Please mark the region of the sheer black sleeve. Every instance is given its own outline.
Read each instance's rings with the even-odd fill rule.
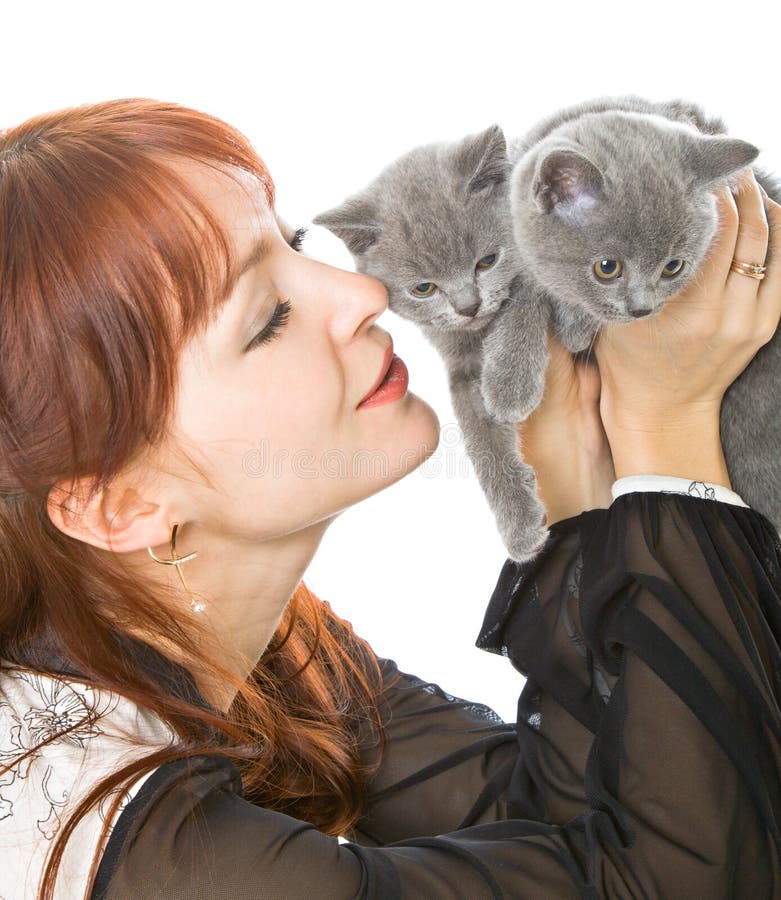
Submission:
[[[593,739],[585,757],[581,809],[561,825],[519,817],[508,803],[509,818],[378,847],[338,843],[305,823],[256,807],[241,797],[238,775],[227,760],[191,760],[193,770],[163,773],[123,811],[109,845],[95,896],[162,898],[469,898],[781,897],[781,649],[781,546],[770,522],[754,510],[677,494],[633,493],[620,496],[608,510],[592,510],[571,521],[575,554],[557,575],[544,562],[537,570],[508,563],[502,572],[480,640],[484,647],[507,653],[529,675],[532,686],[521,706],[525,724],[518,734],[545,734],[546,707],[535,709],[534,694],[552,698]],[[547,756],[536,746],[535,766],[517,770],[531,792],[520,804],[581,804],[569,791],[570,774],[581,765],[558,746]],[[405,786],[404,825],[437,801],[421,780],[421,790]],[[535,796],[537,771],[549,781],[562,772],[563,799]],[[514,754],[507,749],[486,778],[490,784]],[[574,585],[563,594],[545,590],[547,578]],[[385,785],[403,784],[410,767],[402,763]],[[503,808],[484,804],[485,815],[501,817]],[[468,812],[479,784],[473,783],[464,804]],[[420,748],[437,741],[422,728]],[[526,789],[510,784],[507,790],[522,798]]]
[[[528,818],[562,825],[585,808],[584,777],[586,760],[604,704],[602,675],[567,622],[569,604],[576,603],[582,557],[577,517],[553,524],[545,550],[533,562],[520,567],[509,560],[503,570],[488,609],[478,646],[507,655],[527,679],[519,699],[517,725],[504,723],[489,707],[451,696],[436,685],[399,671],[392,660],[380,661],[387,688],[382,710],[388,746],[367,803],[367,811],[350,838],[363,844],[380,845],[406,838],[455,830],[475,824],[509,818]],[[519,596],[534,597],[533,608],[541,613],[507,638],[509,647],[497,644],[504,619],[520,620]],[[589,696],[589,711],[585,716],[578,701]]]

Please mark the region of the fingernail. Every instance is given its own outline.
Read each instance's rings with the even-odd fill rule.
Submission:
[[[769,197],[767,193],[760,183],[758,182],[757,181],[757,185],[764,199],[769,199]]]

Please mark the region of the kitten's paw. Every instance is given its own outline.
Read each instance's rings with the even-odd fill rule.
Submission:
[[[536,525],[518,522],[502,536],[510,558],[519,563],[524,563],[536,557],[543,548],[547,540],[549,529],[543,524]]]
[[[503,375],[493,372],[489,368],[484,371],[481,381],[481,393],[486,410],[492,417],[501,422],[513,423],[525,420],[542,400],[545,380],[545,372],[524,371],[520,369]]]
[[[535,481],[516,481],[512,490],[508,492],[501,509],[496,512],[497,527],[510,557],[517,562],[523,563],[536,557],[546,543],[549,531],[546,524],[547,514],[544,506],[538,496]]]
[[[598,322],[589,314],[584,311],[572,309],[553,317],[554,335],[559,342],[571,353],[577,353],[591,348],[598,329]]]

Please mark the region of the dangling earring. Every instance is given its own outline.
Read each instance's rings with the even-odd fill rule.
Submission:
[[[197,557],[198,553],[194,551],[182,557],[177,556],[175,547],[176,539],[176,535],[179,523],[173,523],[170,542],[172,559],[162,559],[157,557],[150,546],[147,549],[152,559],[161,564],[172,565],[176,567],[179,577],[185,590],[191,599],[191,609],[196,613],[202,613],[205,609],[205,603],[196,600],[194,595],[188,586],[180,567],[182,563],[189,561]]]

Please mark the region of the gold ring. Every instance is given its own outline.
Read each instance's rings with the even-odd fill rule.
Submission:
[[[730,271],[749,276],[758,280],[764,279],[767,270],[767,266],[757,263],[746,263],[733,259],[731,264]]]

